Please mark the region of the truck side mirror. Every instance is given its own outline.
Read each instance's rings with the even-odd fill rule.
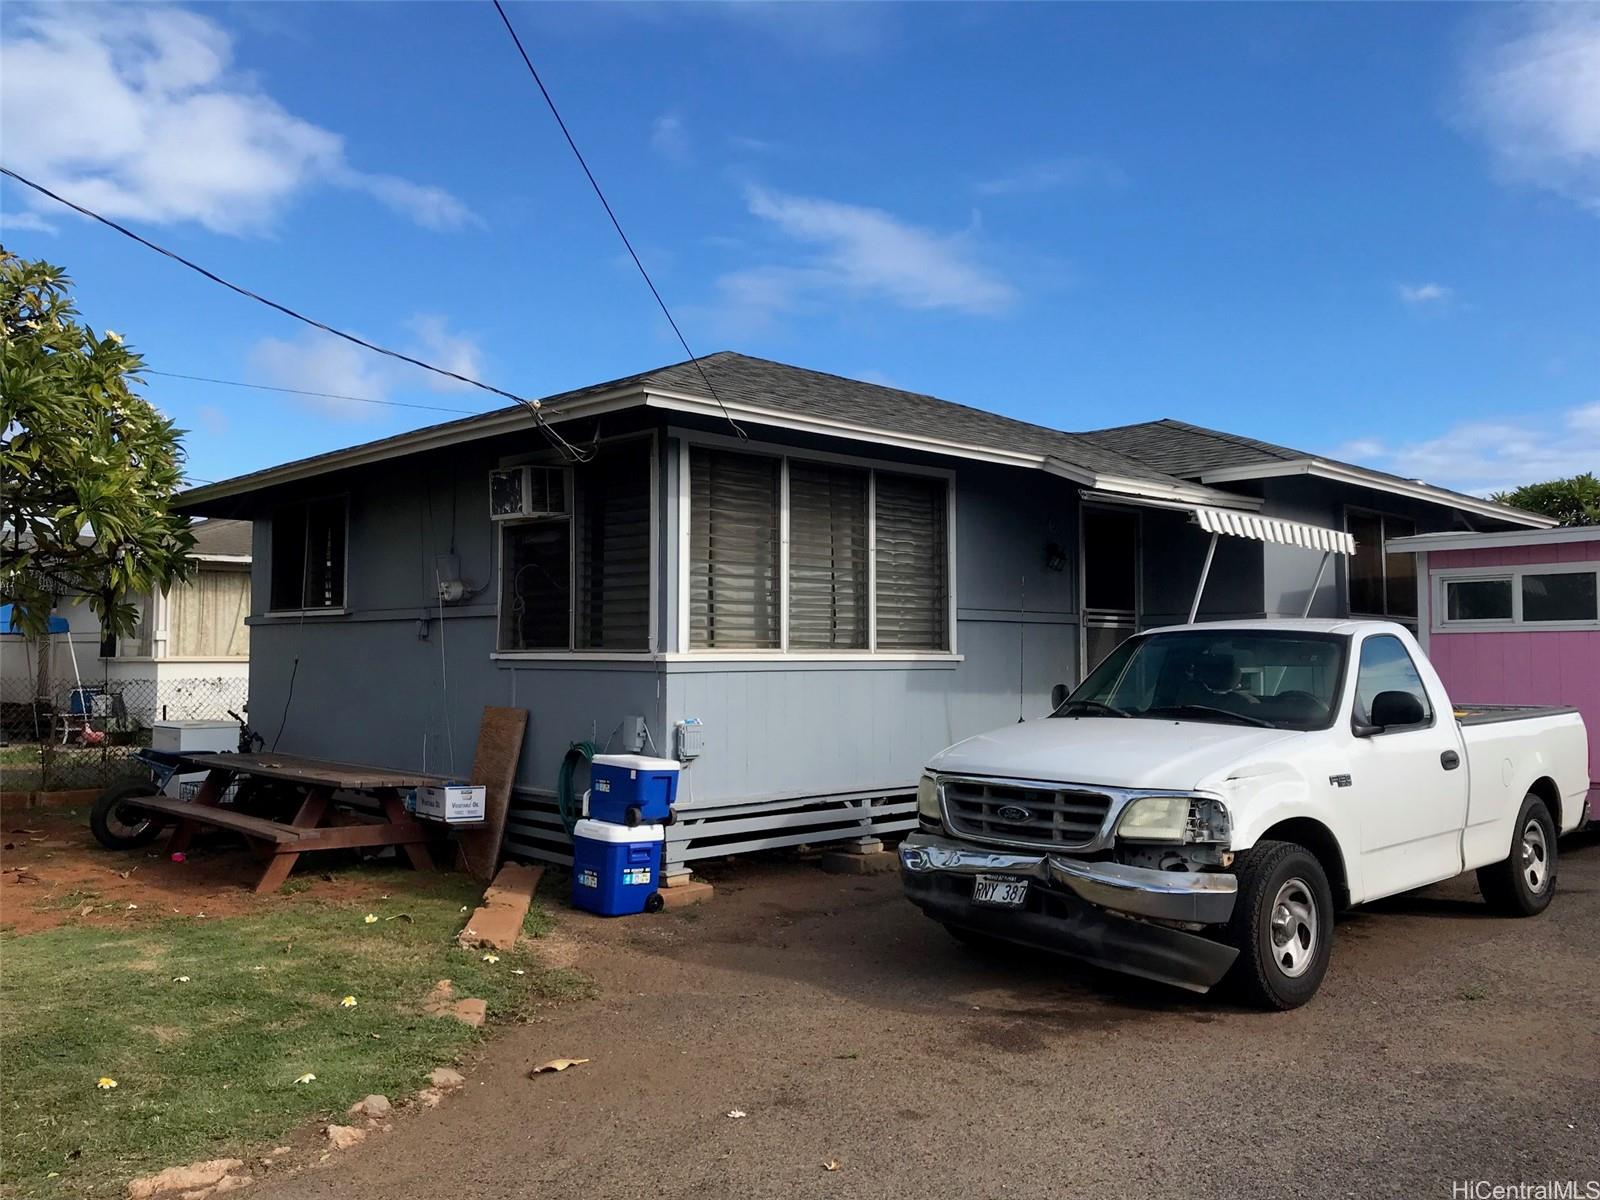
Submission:
[[[1051,705],[1052,711],[1061,707],[1069,695],[1069,689],[1065,683],[1058,683],[1053,686],[1051,694]]]

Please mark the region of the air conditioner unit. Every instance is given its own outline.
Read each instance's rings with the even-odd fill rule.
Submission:
[[[568,469],[559,467],[521,466],[492,471],[490,478],[490,516],[495,520],[564,515],[568,512]]]

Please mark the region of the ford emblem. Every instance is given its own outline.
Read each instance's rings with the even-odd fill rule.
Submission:
[[[1023,807],[1009,804],[1000,807],[996,814],[1000,820],[1010,823],[1023,823],[1033,819],[1033,812]]]

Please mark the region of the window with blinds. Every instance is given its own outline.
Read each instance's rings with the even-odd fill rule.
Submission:
[[[502,651],[557,651],[568,650],[647,651],[650,644],[652,479],[652,444],[644,438],[601,448],[590,462],[572,467],[573,513],[498,523],[501,539],[500,624],[499,647]]]
[[[946,651],[950,649],[948,487],[946,480],[692,446],[689,457],[689,644],[690,648],[816,651]]]
[[[690,548],[689,625],[691,646],[706,649],[770,649],[779,647],[780,624],[778,595],[780,459],[696,448],[690,454]]]
[[[795,461],[789,465],[789,647],[801,649],[867,649],[869,642],[868,605],[868,473],[864,470]]]
[[[876,542],[876,624],[878,649],[948,650],[949,646],[947,519],[946,485],[942,480],[878,473],[876,479],[875,518]]]

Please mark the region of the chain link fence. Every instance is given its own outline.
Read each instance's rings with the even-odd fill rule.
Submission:
[[[7,679],[0,705],[0,784],[6,792],[101,787],[122,778],[141,774],[144,767],[130,756],[137,750],[150,745],[152,728],[158,720],[230,720],[229,711],[243,714],[247,698],[247,681],[239,678],[181,678],[164,680],[132,680],[77,684],[70,681],[53,685],[53,694],[42,699]]]

